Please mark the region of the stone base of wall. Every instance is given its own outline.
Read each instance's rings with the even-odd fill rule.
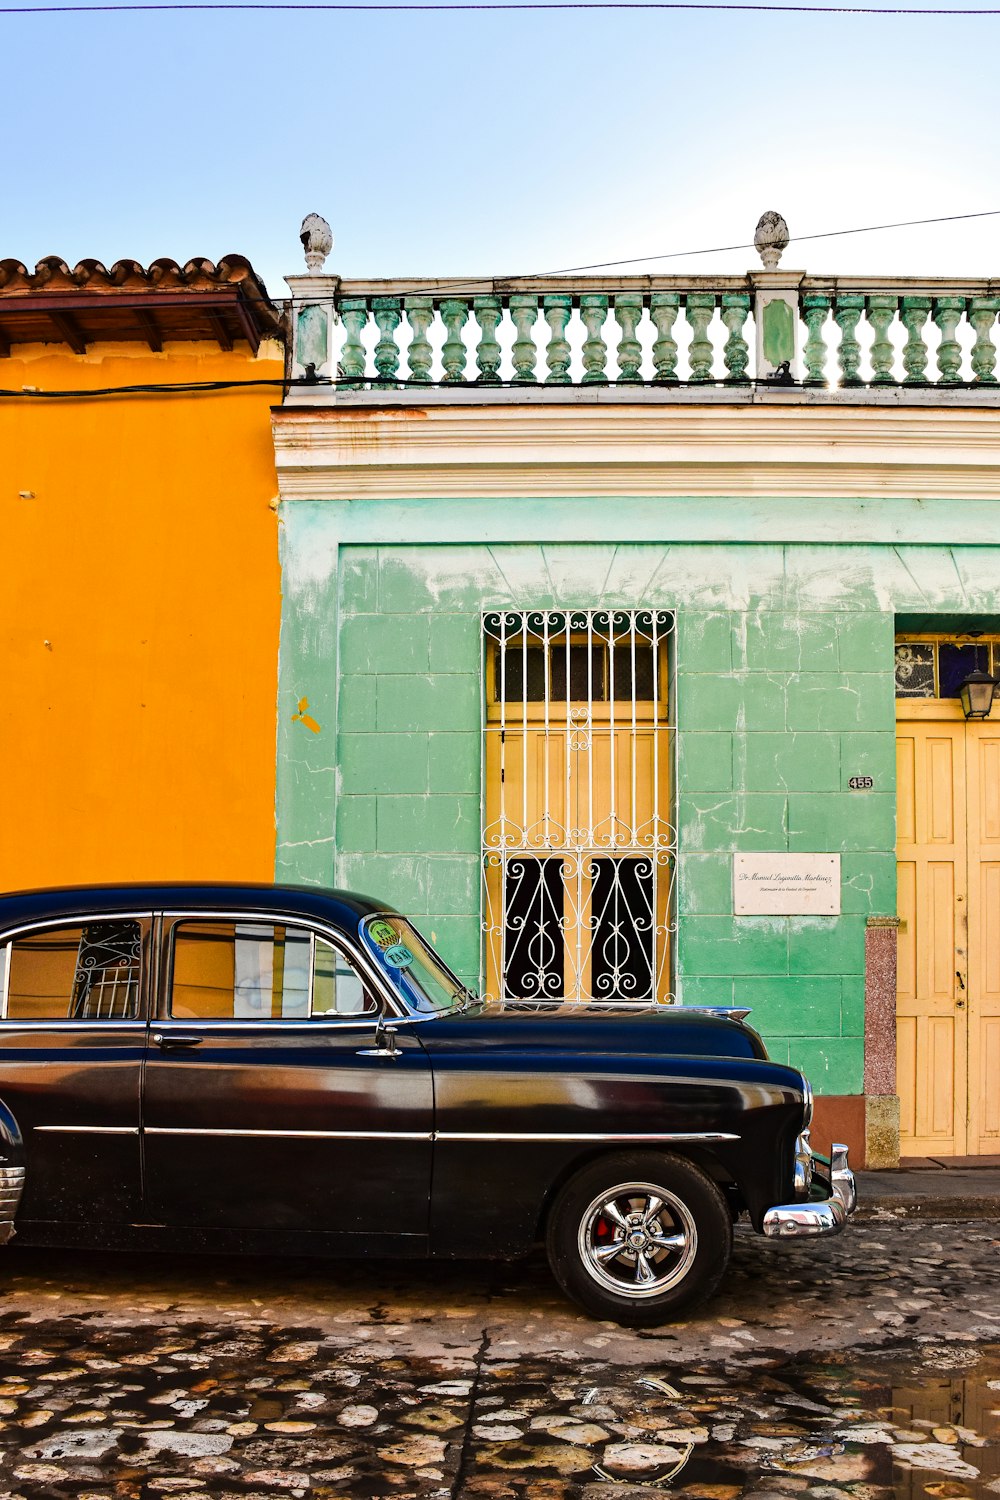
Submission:
[[[899,1101],[896,1095],[848,1095],[817,1097],[811,1131],[812,1147],[827,1155],[834,1140],[848,1145],[852,1168],[881,1169],[899,1167]]]

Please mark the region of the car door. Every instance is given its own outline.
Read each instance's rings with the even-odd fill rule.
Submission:
[[[219,914],[191,913],[164,916],[159,1012],[151,1028],[144,1080],[142,1110],[147,1216],[152,1222],[244,1231],[306,1231],[351,1237],[376,1235],[388,1247],[402,1236],[426,1237],[434,1118],[430,1065],[416,1036],[403,1029],[387,1040],[380,1028],[382,1001],[375,981],[343,937],[267,913]]]
[[[24,1140],[26,1177],[17,1222],[65,1222],[93,1226],[102,1237],[137,1218],[141,1205],[139,1126],[140,1075],[144,1056],[152,923],[151,913],[126,912],[34,923],[0,940],[0,1097],[13,1114]]]

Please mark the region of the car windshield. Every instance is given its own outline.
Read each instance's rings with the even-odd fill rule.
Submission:
[[[426,1014],[439,1013],[464,1008],[473,997],[408,920],[394,913],[381,913],[363,918],[358,926],[362,941],[379,963],[384,973],[399,992],[407,1008]]]

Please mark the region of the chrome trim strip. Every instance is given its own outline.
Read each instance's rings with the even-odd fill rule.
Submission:
[[[575,1132],[565,1133],[537,1132],[450,1132],[436,1132],[435,1139],[439,1141],[526,1142],[614,1142],[636,1143],[736,1141],[742,1138],[738,1135],[724,1132],[601,1133]]]
[[[143,1133],[147,1135],[258,1138],[307,1139],[402,1140],[420,1140],[431,1141],[435,1138],[432,1132],[380,1131],[290,1130],[160,1127],[145,1126]]]
[[[143,1133],[149,1135],[232,1137],[262,1138],[427,1140],[437,1142],[604,1142],[649,1143],[694,1141],[703,1142],[739,1140],[740,1136],[728,1133],[545,1133],[380,1131],[248,1129],[193,1127],[165,1127],[145,1126]]]
[[[36,1125],[31,1128],[36,1132],[59,1133],[114,1134],[119,1135],[139,1135],[139,1127],[111,1126],[72,1125]]]
[[[64,1031],[78,1032],[88,1027],[98,1027],[101,1033],[124,1031],[128,1033],[144,1034],[147,1029],[147,1023],[140,1019],[90,1018],[71,1019],[3,1017],[4,1028],[11,1031],[18,1029]]]

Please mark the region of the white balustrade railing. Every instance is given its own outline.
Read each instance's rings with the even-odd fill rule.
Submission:
[[[826,278],[767,269],[742,276],[529,278],[506,283],[484,280],[346,280],[320,273],[292,278],[292,374],[299,381],[337,384],[340,389],[383,391],[414,387],[622,386],[627,387],[795,385],[819,389],[863,387],[996,387],[1000,279]]]

